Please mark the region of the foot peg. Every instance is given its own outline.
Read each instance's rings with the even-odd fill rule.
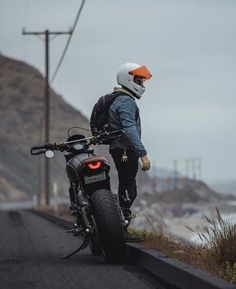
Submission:
[[[83,230],[83,228],[73,227],[75,228],[68,228],[66,231],[66,233],[71,233],[75,236],[79,235]]]

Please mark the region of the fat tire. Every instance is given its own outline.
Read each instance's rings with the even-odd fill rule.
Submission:
[[[96,191],[92,193],[91,199],[93,206],[94,210],[94,214],[97,226],[98,232],[103,254],[103,256],[107,262],[112,263],[120,263],[125,261],[127,257],[127,249],[124,228],[122,222],[120,213],[118,207],[112,194],[109,190],[102,189]]]

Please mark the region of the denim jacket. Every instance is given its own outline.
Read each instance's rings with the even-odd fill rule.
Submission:
[[[115,88],[115,91],[124,91],[124,95],[120,95],[114,100],[109,109],[108,118],[108,123],[111,129],[124,129],[125,135],[113,141],[110,145],[110,152],[116,148],[128,149],[132,149],[136,151],[139,157],[146,156],[147,152],[144,146],[141,141],[141,121],[139,115],[139,110],[134,98],[129,92],[122,88]]]

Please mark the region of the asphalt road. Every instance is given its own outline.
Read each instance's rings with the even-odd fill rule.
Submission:
[[[46,288],[55,289],[94,289],[106,288],[113,289],[141,289],[156,288],[160,289],[169,288],[162,281],[157,279],[135,266],[129,265],[108,265],[99,257],[93,257],[87,248],[68,259],[62,259],[61,256],[77,248],[81,241],[72,235],[65,233],[64,229],[28,211],[0,211],[0,289],[42,289]]]

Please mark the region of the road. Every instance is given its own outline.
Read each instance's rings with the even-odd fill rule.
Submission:
[[[62,259],[61,256],[77,248],[81,241],[77,238],[69,234],[65,233],[64,229],[30,212],[31,211],[0,211],[0,286],[1,289],[42,289],[47,288],[54,289],[94,289],[106,288],[113,289],[146,289],[150,288],[163,289],[171,287],[140,269],[135,266],[129,265],[113,265],[105,264],[103,260],[99,257],[93,257],[87,248],[68,259]]]

